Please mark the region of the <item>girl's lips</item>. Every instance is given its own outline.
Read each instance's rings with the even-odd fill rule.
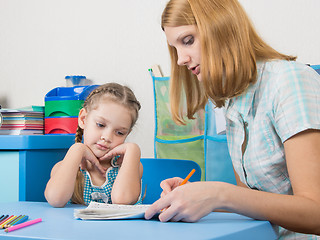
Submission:
[[[102,144],[97,143],[96,146],[97,144],[98,149],[106,151],[104,150],[108,150],[108,147]]]

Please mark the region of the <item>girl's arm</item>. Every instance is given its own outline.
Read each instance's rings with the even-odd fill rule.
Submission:
[[[45,191],[45,196],[48,203],[54,207],[64,207],[71,198],[74,191],[75,182],[77,173],[80,165],[82,161],[90,160],[101,172],[104,170],[98,161],[89,148],[85,145],[81,143],[76,143],[70,147],[64,159],[56,164],[53,168],[51,172],[51,177],[48,182]]]
[[[168,207],[168,209],[162,212],[159,217],[161,221],[184,221],[193,222],[208,214],[215,209],[223,209],[233,212],[242,214],[257,219],[268,220],[275,224],[279,225],[292,231],[313,234],[320,234],[320,179],[319,175],[320,171],[320,131],[316,130],[307,130],[296,135],[287,140],[284,144],[285,151],[288,170],[293,190],[293,195],[284,195],[254,190],[221,182],[199,182],[188,184],[178,187],[156,202],[147,210],[145,217],[148,219],[161,210]]]
[[[141,180],[143,172],[143,168],[140,162],[141,153],[138,145],[134,143],[125,143],[116,147],[109,152],[105,157],[115,156],[120,155],[120,162],[122,161],[120,169],[113,186],[111,194],[112,203],[117,204],[133,204],[137,202],[139,198],[141,190]]]

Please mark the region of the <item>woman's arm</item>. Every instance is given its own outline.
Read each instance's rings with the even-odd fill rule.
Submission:
[[[51,177],[48,182],[45,191],[45,196],[48,203],[54,207],[64,207],[71,198],[74,191],[75,182],[77,173],[79,169],[80,164],[88,158],[101,172],[105,171],[102,167],[99,162],[88,147],[81,143],[76,143],[71,146],[66,155],[64,159],[56,164],[53,168],[51,172]]]
[[[197,182],[178,187],[156,202],[148,209],[145,215],[147,219],[151,218],[154,214],[165,208],[168,208],[159,215],[160,221],[184,221],[193,222],[198,220],[215,209],[223,209],[228,211],[242,214],[257,219],[268,220],[275,224],[279,225],[292,231],[314,234],[320,234],[320,179],[319,175],[320,171],[320,131],[316,130],[310,130],[299,133],[287,140],[284,144],[289,175],[292,185],[294,195],[284,195],[259,191],[233,185],[221,182]]]
[[[120,169],[113,186],[111,194],[112,203],[121,204],[133,204],[138,201],[141,190],[141,180],[143,169],[140,159],[141,154],[140,149],[138,145],[134,143],[125,143],[116,147],[105,156],[107,157],[120,155],[120,161],[122,161]]]

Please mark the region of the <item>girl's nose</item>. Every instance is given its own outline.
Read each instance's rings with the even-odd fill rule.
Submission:
[[[112,133],[108,131],[104,131],[101,137],[101,140],[104,140],[106,142],[112,142]]]

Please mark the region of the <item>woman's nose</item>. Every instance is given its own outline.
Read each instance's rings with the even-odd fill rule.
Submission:
[[[185,52],[181,51],[177,51],[178,61],[177,59],[177,64],[181,66],[188,65],[186,64],[190,61],[190,57]]]

